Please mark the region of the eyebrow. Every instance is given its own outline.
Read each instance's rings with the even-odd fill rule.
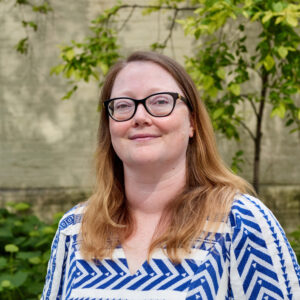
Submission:
[[[125,90],[120,93],[118,91],[118,95],[112,97],[112,95],[110,95],[110,98],[114,98],[127,97],[135,99],[137,99],[137,98],[133,96],[133,92],[130,90]],[[156,93],[165,92],[165,88],[161,88],[163,87],[159,88],[153,88],[149,89],[147,94],[144,98],[148,96]],[[180,94],[182,93],[180,92],[175,92]],[[139,99],[141,99],[140,97]]]

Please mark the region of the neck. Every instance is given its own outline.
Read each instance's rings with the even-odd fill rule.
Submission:
[[[143,168],[138,169],[136,168],[132,169],[124,164],[124,176],[126,196],[129,208],[134,217],[143,216],[147,215],[148,217],[151,215],[155,218],[161,215],[169,201],[171,200],[184,188],[186,180],[186,170],[185,159],[181,163],[164,169],[160,166],[156,171],[152,166],[147,170]]]

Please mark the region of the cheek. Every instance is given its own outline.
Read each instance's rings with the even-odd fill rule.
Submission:
[[[123,126],[126,124],[118,123],[110,120],[109,127],[110,134],[112,145],[115,151],[118,156],[122,149],[122,136],[123,138],[126,134],[126,126]]]
[[[122,137],[126,134],[128,127],[126,123],[127,122],[118,122],[111,120],[109,122],[109,128],[111,139],[111,140],[116,139],[120,137]]]
[[[174,150],[175,151],[184,151],[188,146],[189,140],[191,136],[192,132],[189,120],[188,119],[183,122],[174,122],[173,124],[169,124],[168,128],[170,135],[168,135],[169,137],[169,142],[170,151]]]

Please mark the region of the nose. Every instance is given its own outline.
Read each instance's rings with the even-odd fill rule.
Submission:
[[[138,105],[135,114],[133,117],[135,125],[137,126],[142,125],[148,125],[152,124],[152,121],[151,116],[146,110],[143,104],[141,103],[139,104]]]

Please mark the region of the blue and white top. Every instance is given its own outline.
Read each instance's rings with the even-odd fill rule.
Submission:
[[[283,230],[274,216],[259,200],[248,195],[238,195],[234,201],[227,223],[221,233],[217,233],[213,242],[205,242],[199,247],[194,247],[189,255],[185,256],[180,264],[173,264],[163,252],[158,250],[154,253],[149,262],[145,262],[135,274],[130,274],[124,251],[121,247],[115,249],[112,258],[103,259],[100,263],[87,262],[81,257],[77,240],[80,229],[81,220],[84,206],[77,206],[70,210],[62,219],[52,245],[52,249],[42,299],[95,300],[163,300],[200,299],[234,299],[238,300],[249,299],[272,299],[300,299],[300,268]]]

